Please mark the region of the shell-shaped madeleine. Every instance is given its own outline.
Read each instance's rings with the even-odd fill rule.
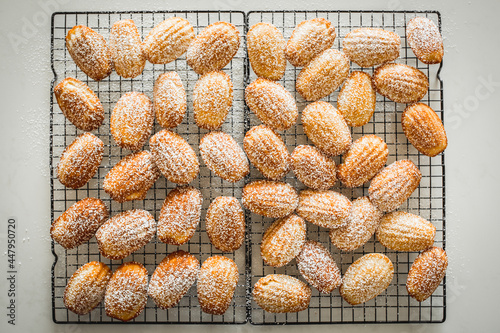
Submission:
[[[326,190],[332,187],[335,183],[337,179],[336,174],[336,166],[334,161],[315,147],[307,145],[302,145],[295,148],[291,156],[292,166],[294,173],[298,180],[308,187],[318,190]]]
[[[213,71],[221,70],[230,62],[239,49],[240,41],[239,31],[233,24],[226,22],[219,21],[209,25],[201,31],[191,43],[187,51],[187,63],[196,73],[201,75]]]
[[[394,210],[400,206],[405,200],[407,200],[418,186],[421,179],[421,173],[415,164],[409,160],[399,160],[382,169],[372,180],[368,190],[370,201],[383,212],[389,212]]]
[[[328,294],[340,286],[342,280],[341,277],[341,272],[327,248],[315,241],[307,241],[299,254],[296,258],[298,268],[303,278],[322,293]]]
[[[311,289],[307,284],[291,276],[279,274],[271,274],[264,277],[260,278],[254,286],[253,291],[253,297],[256,303],[267,312],[276,313],[298,312],[307,309],[309,305],[311,297]]]
[[[302,113],[302,121],[304,130],[307,136],[321,151],[330,156],[336,156],[346,151],[351,144],[352,140],[350,130],[342,116],[336,108],[327,102],[320,101],[308,104]]]
[[[87,132],[80,135],[65,149],[57,165],[57,176],[61,183],[67,187],[74,189],[84,186],[95,174],[102,160],[104,151],[104,144],[99,138],[92,134]]]
[[[401,211],[385,214],[381,220],[376,232],[377,240],[383,245],[391,250],[400,251],[419,251],[427,249],[433,245],[436,229],[433,224],[417,215]]]
[[[419,60],[427,64],[435,64],[441,62],[444,54],[443,40],[439,29],[432,20],[424,17],[415,17],[408,22],[406,28],[406,34],[408,42],[412,50]]]
[[[393,264],[387,256],[377,253],[371,253],[363,256],[350,265],[343,277],[343,281],[340,289],[340,293],[344,300],[350,304],[355,305],[363,303],[374,298],[387,289],[393,278],[394,270]]]
[[[401,42],[400,38],[396,33],[378,28],[359,28],[352,31],[346,35],[343,41],[343,49],[347,56],[355,63],[362,67],[369,67],[392,61],[398,58],[400,54]]]
[[[270,128],[264,125],[254,127],[247,132],[243,141],[245,151],[251,163],[267,178],[271,180],[278,180],[285,176],[289,171],[291,167],[291,157],[284,142],[276,132]]]
[[[194,30],[192,26],[186,19],[178,17],[171,17],[158,24],[152,29],[144,40],[144,53],[148,61],[154,64],[165,64],[174,61],[183,54],[184,54],[195,37]]]
[[[104,191],[109,194],[112,199],[119,202],[123,202],[133,200],[141,200],[145,199],[147,192],[160,176],[160,172],[158,169],[150,152],[146,151],[141,151],[125,157],[112,168],[106,175],[103,184]]]
[[[157,166],[163,175],[171,182],[179,184],[187,184],[197,177],[199,170],[199,163],[197,155],[187,141],[178,134],[168,130],[162,130],[151,137],[149,143],[151,151]]]
[[[381,211],[372,204],[368,197],[360,197],[353,201],[348,217],[346,219],[346,225],[340,228],[330,230],[330,240],[337,248],[343,251],[352,251],[364,245],[374,234],[378,226],[383,215]]]
[[[294,98],[291,93],[286,90],[282,85],[273,81],[261,78],[258,78],[248,85],[245,90],[245,100],[247,105],[250,109],[262,122],[275,130],[279,131],[288,129],[295,124],[298,117],[298,109]]]
[[[197,289],[198,301],[203,312],[215,315],[221,315],[225,313],[229,306],[233,298],[234,293],[239,277],[238,268],[236,264],[233,260],[226,257],[216,255],[208,258],[203,262],[198,276]]]
[[[181,245],[188,241],[193,236],[200,221],[203,198],[201,192],[197,189],[190,186],[177,187],[169,192],[163,203],[158,222],[157,235],[159,240],[165,243],[173,245]]]
[[[112,275],[110,268],[102,262],[92,261],[80,267],[71,277],[66,286],[64,293],[64,304],[69,310],[79,315],[87,314],[100,304],[104,297],[107,285]]]
[[[95,198],[85,198],[75,203],[71,206],[53,222],[50,231],[51,236],[53,240],[63,246],[64,248],[69,249],[76,247],[86,242],[92,238],[100,226],[106,221],[109,216],[108,209],[102,200]]]
[[[209,130],[214,130],[220,128],[224,122],[232,105],[233,97],[233,86],[230,76],[220,70],[203,74],[197,81],[193,91],[193,108],[195,123],[201,128]]]
[[[358,71],[353,71],[349,77],[345,81],[338,96],[337,103],[337,107],[339,111],[343,116],[349,126],[355,127],[362,126],[368,123],[372,117],[375,110],[376,102],[376,93],[372,85],[372,79],[370,75],[364,72]]]
[[[223,132],[218,131],[214,131],[205,135],[200,141],[199,147],[201,156],[208,168],[218,176],[227,181],[232,182],[236,182],[244,178],[249,172],[249,164],[244,152],[233,138],[229,135]]]
[[[244,186],[242,193],[242,202],[244,206],[252,212],[263,216],[277,218],[284,217],[292,213],[298,205],[298,195],[295,189],[289,184],[282,182],[269,181],[265,180],[258,181],[254,181]]]
[[[327,49],[310,61],[300,72],[296,80],[296,89],[303,98],[308,101],[315,101],[327,96],[334,92],[344,81],[348,77],[350,66],[349,60],[345,54],[341,51],[333,49]]]
[[[282,78],[285,72],[286,66],[286,58],[285,56],[286,42],[281,32],[273,25],[269,23],[259,22],[251,27],[247,34],[247,48],[249,60],[253,70],[257,76],[272,80],[278,80]]]
[[[387,161],[388,155],[389,153],[387,145],[380,137],[373,135],[366,135],[354,141],[348,151],[343,157],[344,161],[338,166],[337,173],[338,177],[345,186],[353,188],[361,186],[375,176],[383,167]]]
[[[245,216],[242,208],[239,202],[236,198],[227,196],[221,196],[214,199],[207,210],[206,219],[206,232],[212,244],[221,251],[230,252],[234,251],[241,247],[244,240],[245,232]]]
[[[319,226],[331,229],[338,228],[345,225],[351,206],[351,201],[343,195],[337,192],[329,190],[320,191],[307,189],[300,192],[299,197],[299,203],[297,209],[297,214],[309,222]]]
[[[200,264],[196,257],[184,251],[180,250],[167,255],[156,268],[151,277],[148,288],[148,294],[159,308],[163,309],[167,309],[175,306],[188,291],[195,282],[199,272]]]
[[[74,61],[80,69],[92,79],[98,81],[103,79],[109,75],[112,71],[113,67],[110,50],[103,36],[86,26],[78,25],[69,30],[66,39],[66,46],[69,53]]]
[[[181,123],[186,113],[187,107],[187,99],[185,90],[181,80],[177,72],[168,72],[160,75],[155,82],[153,95],[155,115],[158,122],[163,128],[174,128]]]
[[[287,264],[299,254],[306,240],[306,226],[303,219],[296,215],[293,214],[277,220],[264,232],[260,249],[261,251],[261,255],[265,263],[274,267],[281,267]]]
[[[443,124],[441,120],[434,110],[425,104],[421,103],[417,103],[407,107],[401,117],[402,128],[407,138],[418,151],[428,156],[433,157],[439,154],[445,150],[447,146],[447,136]]]
[[[63,80],[54,88],[54,92],[58,105],[66,118],[79,129],[86,131],[92,131],[100,127],[104,119],[104,109],[97,95],[83,82],[74,78],[68,77]]]
[[[407,278],[406,287],[409,295],[418,301],[421,302],[425,300],[431,296],[440,284],[445,275],[448,264],[448,259],[446,253],[442,248],[432,247],[423,252],[416,258],[411,267]]]
[[[116,104],[112,112],[110,122],[110,127],[111,133],[116,144],[122,148],[128,149],[136,151],[141,149],[151,134],[154,120],[154,116],[153,105],[149,97],[142,93],[134,92],[130,92],[123,95]]]
[[[142,264],[135,262],[128,262],[121,265],[113,274],[106,289],[105,298],[105,308],[107,316],[124,321],[128,321],[137,317],[145,308],[147,301],[148,273],[146,269]]]
[[[412,103],[417,102],[423,98],[426,94],[429,86],[429,82],[427,76],[419,70],[413,67],[403,64],[390,63],[377,67],[374,72],[372,81],[378,93],[395,102],[402,103]]]
[[[105,222],[97,231],[96,237],[100,252],[104,257],[115,260],[122,259],[141,248],[151,241],[156,232],[156,222],[153,216],[149,212],[140,209],[126,211],[114,216]]]
[[[109,46],[115,71],[124,78],[133,78],[141,74],[146,64],[146,58],[143,52],[141,37],[133,20],[128,19],[115,22],[111,29],[109,40]]]
[[[323,18],[315,18],[309,20],[303,21],[297,25],[293,31],[291,36],[287,43],[286,50],[286,58],[293,66],[298,67],[306,66],[311,60],[323,51],[331,47],[333,44],[336,37],[335,29],[331,22]]]

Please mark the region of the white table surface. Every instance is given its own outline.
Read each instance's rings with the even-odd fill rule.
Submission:
[[[443,71],[446,127],[449,143],[446,153],[447,247],[450,263],[447,278],[447,318],[444,324],[420,325],[314,325],[314,331],[357,332],[492,332],[498,330],[500,268],[496,246],[500,233],[500,220],[497,213],[499,176],[498,124],[500,116],[499,18],[500,4],[497,0],[483,1],[448,1],[444,3],[433,0],[407,1],[392,0],[378,1],[344,1],[322,0],[296,1],[191,0],[173,1],[123,0],[109,4],[100,0],[70,2],[66,0],[0,1],[0,99],[2,103],[0,114],[0,222],[0,310],[0,332],[109,332],[145,330],[152,332],[168,331],[184,332],[193,331],[218,332],[277,331],[302,332],[305,326],[256,327],[249,325],[225,326],[195,326],[59,325],[52,323],[50,270],[53,258],[50,252],[49,224],[50,220],[50,200],[48,156],[49,124],[49,89],[52,76],[50,69],[50,15],[44,11],[44,3],[49,11],[210,9],[256,10],[261,9],[370,9],[387,10],[434,9],[441,11],[446,54]],[[17,326],[7,325],[6,308],[7,304],[6,255],[6,222],[11,215],[18,220],[18,247]],[[11,42],[14,34],[25,39]],[[28,30],[28,21],[34,29]]]

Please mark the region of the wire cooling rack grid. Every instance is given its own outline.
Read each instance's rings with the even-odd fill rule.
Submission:
[[[142,208],[152,213],[157,219],[168,191],[176,186],[161,176],[149,193],[144,201],[134,201],[121,204],[111,200],[102,188],[103,177],[121,158],[129,154],[129,150],[121,149],[114,143],[109,130],[110,115],[120,96],[129,91],[143,92],[151,98],[155,79],[162,73],[174,70],[179,74],[188,94],[188,108],[185,120],[174,130],[185,138],[197,153],[200,139],[207,131],[199,129],[193,119],[191,93],[198,78],[197,74],[188,67],[184,56],[166,65],[147,64],[142,74],[133,79],[123,79],[114,72],[107,78],[99,82],[89,79],[74,63],[65,47],[65,36],[72,27],[79,24],[87,25],[108,39],[110,28],[114,22],[123,19],[133,19],[138,27],[141,36],[146,36],[153,27],[168,17],[177,16],[185,18],[193,25],[197,35],[207,25],[221,20],[231,22],[238,28],[241,38],[241,47],[231,63],[223,70],[231,76],[233,84],[233,106],[222,128],[241,144],[244,134],[244,89],[246,60],[244,43],[245,25],[245,16],[243,12],[194,12],[183,11],[179,12],[75,13],[54,13],[52,24],[52,61],[56,84],[70,75],[87,83],[98,95],[105,110],[105,122],[95,133],[105,144],[103,160],[94,178],[85,186],[77,190],[66,189],[57,179],[56,167],[62,151],[82,132],[65,119],[55,100],[51,100],[51,153],[52,218],[56,218],[76,201],[85,197],[99,197],[106,203],[112,216],[124,210]],[[150,274],[166,255],[179,249],[190,252],[202,262],[211,255],[223,254],[212,246],[205,231],[204,216],[211,201],[217,196],[228,195],[240,198],[244,180],[234,184],[224,181],[213,174],[201,163],[199,176],[190,184],[201,190],[204,198],[201,223],[193,237],[188,243],[181,246],[168,246],[155,238],[143,248],[123,260],[108,260],[100,255],[95,238],[88,243],[67,251],[57,244],[52,244],[56,258],[53,268],[53,318],[55,322],[92,323],[115,323],[120,322],[106,316],[103,303],[88,315],[79,316],[67,310],[63,303],[63,293],[68,280],[78,267],[92,260],[99,260],[109,265],[113,271],[123,262],[134,260],[144,264]],[[234,253],[223,253],[236,261],[240,275],[232,304],[224,316],[214,316],[202,313],[196,295],[196,288],[192,288],[176,307],[166,310],[156,308],[154,302],[149,298],[145,311],[132,322],[139,323],[242,323],[247,322],[246,295],[245,244]],[[160,126],[155,122],[154,132],[161,130]]]
[[[122,94],[131,91],[143,92],[151,97],[154,80],[163,72],[174,70],[179,73],[188,94],[188,109],[186,118],[176,129],[197,151],[199,140],[207,131],[201,130],[193,122],[191,92],[198,77],[187,65],[184,56],[168,65],[153,65],[148,62],[143,73],[135,79],[123,79],[114,72],[107,78],[99,82],[91,80],[77,68],[65,48],[65,35],[75,25],[84,23],[108,39],[110,26],[119,19],[133,18],[144,38],[152,27],[168,17],[179,16],[188,19],[197,33],[206,26],[220,20],[233,23],[241,33],[241,47],[232,62],[223,70],[231,76],[234,88],[233,108],[222,129],[234,137],[241,145],[245,131],[260,123],[244,104],[244,87],[256,77],[249,67],[244,45],[244,37],[250,26],[261,21],[273,23],[288,38],[296,24],[306,19],[325,17],[336,26],[337,37],[334,47],[340,48],[343,37],[356,27],[379,27],[396,32],[402,39],[402,55],[397,61],[417,67],[429,76],[430,88],[423,102],[429,105],[443,118],[443,89],[439,74],[440,65],[428,66],[417,61],[405,40],[405,23],[414,16],[421,15],[429,17],[440,26],[439,12],[365,11],[267,11],[259,12],[212,11],[138,12],[76,12],[54,13],[52,20],[51,58],[54,77],[51,88],[50,133],[50,149],[52,220],[57,217],[76,201],[91,196],[104,199],[112,216],[126,209],[143,208],[158,216],[165,196],[175,185],[160,177],[145,200],[120,204],[111,200],[102,189],[103,178],[109,169],[130,152],[116,147],[109,133],[109,118],[113,107]],[[131,323],[201,323],[240,324],[248,321],[255,324],[358,323],[405,323],[442,322],[445,318],[445,281],[426,302],[418,303],[407,295],[405,287],[406,276],[410,266],[418,253],[402,253],[388,250],[372,239],[364,247],[353,252],[341,254],[329,241],[327,230],[308,224],[308,237],[330,248],[343,273],[354,260],[366,253],[375,252],[385,253],[394,262],[395,276],[391,285],[382,295],[362,305],[351,306],[342,300],[337,290],[330,295],[321,295],[314,289],[309,309],[296,314],[269,314],[259,308],[251,298],[252,285],[262,276],[276,272],[299,276],[294,260],[285,267],[276,269],[264,265],[260,255],[260,242],[263,233],[272,221],[246,211],[247,229],[245,245],[233,254],[223,254],[235,260],[239,269],[240,277],[233,302],[224,316],[205,315],[200,309],[194,288],[171,310],[159,310],[149,298],[145,311]],[[201,190],[204,198],[202,221],[191,241],[180,247],[165,245],[155,239],[144,248],[122,261],[112,261],[100,256],[95,239],[68,252],[52,242],[52,250],[55,257],[52,273],[53,320],[57,323],[121,323],[106,316],[103,304],[86,316],[79,316],[67,310],[63,303],[63,293],[67,282],[77,268],[93,259],[103,261],[114,270],[124,261],[134,260],[143,263],[151,274],[165,255],[180,248],[194,254],[201,262],[211,255],[222,253],[212,247],[204,229],[204,216],[209,203],[218,195],[232,195],[241,199],[241,187],[247,182],[262,177],[254,167],[246,180],[233,184],[220,180],[202,164],[199,177],[191,184]],[[105,122],[95,133],[105,144],[104,158],[95,177],[85,186],[77,190],[66,189],[56,178],[56,166],[63,151],[81,132],[65,119],[53,97],[52,88],[68,75],[85,82],[98,94],[106,113]],[[420,186],[401,209],[420,215],[434,223],[437,229],[435,245],[445,247],[445,198],[444,155],[432,159],[418,153],[407,141],[401,128],[400,117],[405,105],[397,104],[377,95],[377,109],[370,123],[362,127],[352,129],[354,140],[365,134],[377,134],[385,140],[389,147],[390,154],[388,162],[408,158],[418,164],[423,176]],[[298,145],[309,143],[300,124],[282,134],[290,152]],[[307,104],[295,91],[295,79],[300,70],[288,65],[282,84],[295,95],[300,111]],[[367,187],[350,190],[338,185],[335,189],[353,199],[367,194]],[[304,187],[289,173],[285,180],[300,190]],[[335,104],[338,91],[324,99]],[[162,129],[155,123],[154,133]],[[363,68],[371,74],[373,68]],[[352,70],[360,69],[353,64]]]
[[[257,324],[349,323],[377,323],[442,322],[445,318],[445,293],[444,284],[426,301],[421,304],[408,296],[405,285],[409,267],[419,253],[396,252],[387,249],[372,238],[365,246],[352,252],[342,253],[331,243],[326,229],[307,223],[307,235],[309,239],[315,240],[328,247],[343,274],[351,263],[366,253],[378,252],[386,254],[394,264],[395,273],[393,281],[386,291],[374,299],[361,305],[352,306],[342,300],[337,289],[329,295],[321,294],[314,288],[309,308],[299,313],[279,314],[266,313],[252,299],[250,315],[250,323]],[[407,202],[399,208],[421,216],[432,222],[437,227],[435,246],[444,246],[444,207],[445,203],[444,180],[444,155],[432,158],[420,154],[408,143],[400,124],[401,115],[406,105],[395,103],[377,94],[377,104],[375,114],[369,123],[362,127],[352,128],[353,141],[366,134],[374,134],[380,136],[387,143],[390,153],[387,164],[402,159],[410,159],[418,166],[422,173],[422,180],[419,187]],[[377,27],[396,32],[401,38],[402,43],[401,56],[397,61],[419,68],[431,79],[429,92],[422,101],[430,106],[442,117],[443,113],[442,83],[438,76],[440,65],[429,66],[417,61],[406,41],[405,34],[406,23],[413,17],[423,15],[429,17],[440,26],[440,14],[435,12],[319,11],[261,11],[248,13],[248,28],[259,22],[268,22],[273,24],[283,33],[285,40],[289,38],[295,26],[302,21],[323,16],[335,25],[337,36],[333,47],[340,49],[345,35],[355,28],[364,27]],[[273,273],[285,274],[300,277],[294,261],[278,269],[265,265],[260,255],[260,245],[263,233],[273,221],[252,213],[248,232],[250,236],[250,249],[253,255],[249,255],[252,269],[251,286],[261,277]],[[301,69],[287,64],[285,75],[280,82],[293,94],[297,101],[299,114],[308,103],[295,91],[295,80]],[[303,144],[311,144],[304,133],[299,119],[298,125],[281,134],[290,152],[297,146]],[[342,193],[352,199],[368,194],[368,186],[349,190],[338,182],[333,189]],[[306,187],[294,178],[293,172],[286,175],[286,181],[299,190]],[[331,95],[323,99],[335,105],[339,89]],[[373,68],[361,68],[352,62],[351,70],[361,70],[373,74]],[[253,167],[250,178],[262,178],[261,174]],[[253,127],[261,122],[251,113],[250,122]],[[250,71],[250,81],[256,78],[254,73]],[[341,162],[338,156],[334,161]]]

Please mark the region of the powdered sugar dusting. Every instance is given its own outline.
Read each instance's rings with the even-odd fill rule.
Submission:
[[[156,232],[156,222],[153,216],[147,211],[139,209],[135,209],[120,213],[111,218],[100,227],[96,234],[97,241],[101,254],[107,258],[117,260],[122,259],[141,248],[151,241]]]
[[[247,50],[250,63],[257,76],[272,80],[279,80],[284,75],[286,68],[286,60],[285,56],[286,42],[280,31],[273,25],[268,23],[261,22],[252,26],[247,33]]]
[[[416,258],[409,271],[406,285],[409,294],[420,302],[422,302],[433,294],[445,276],[448,263],[448,259],[446,253],[443,249],[437,247],[433,247],[423,252]]]
[[[378,28],[359,28],[352,31],[346,35],[343,41],[343,50],[352,61],[362,67],[368,67],[392,61],[398,58],[400,54],[401,42],[400,38],[396,33]]]
[[[319,226],[331,229],[338,228],[345,225],[347,216],[351,207],[351,203],[349,199],[340,193],[330,190],[320,191],[307,189],[300,192],[299,197],[299,204],[297,208],[297,214],[309,222]]]
[[[116,70],[117,74],[125,78],[133,78],[141,74],[146,64],[146,59],[142,49],[142,43],[140,35],[136,26],[133,20],[122,20],[114,23],[111,29],[109,41],[109,46],[115,70]]]
[[[336,174],[336,167],[335,162],[315,147],[307,145],[302,145],[295,148],[291,156],[294,173],[298,180],[308,187],[318,190],[326,190],[332,187],[335,183],[337,179]]]
[[[415,17],[407,23],[406,31],[408,43],[409,43],[412,50],[421,61],[427,64],[435,64],[441,62],[444,54],[443,41],[440,31],[433,21],[424,17]]]
[[[340,270],[328,250],[318,242],[312,241],[307,241],[304,245],[300,253],[296,258],[298,268],[302,276],[312,285],[321,292],[326,294],[330,293],[335,289],[339,287],[342,281]]]
[[[275,313],[298,312],[307,309],[309,305],[311,297],[311,289],[307,284],[291,276],[279,274],[270,274],[258,280],[253,289],[253,297],[258,305],[268,312]]]
[[[294,211],[298,204],[298,196],[296,190],[290,185],[286,183],[272,181],[260,180],[249,183],[243,188],[242,197],[242,202],[245,207],[254,213],[269,217],[279,218],[280,217],[285,217]]]
[[[292,215],[276,220],[266,231],[263,236],[260,249],[261,249],[261,255],[266,264],[275,267],[281,267],[287,264],[299,254],[306,240],[306,226],[304,220],[296,215]]]
[[[245,232],[245,218],[243,210],[238,200],[233,197],[226,197],[222,196],[214,199],[208,209],[206,217],[206,232],[212,244],[218,249],[222,251],[232,252],[240,248],[244,240]]]
[[[155,82],[154,89],[154,108],[157,120],[162,127],[167,128],[173,128],[179,125],[182,121],[185,115],[187,108],[187,99],[185,90],[180,77],[177,72],[162,73]]]

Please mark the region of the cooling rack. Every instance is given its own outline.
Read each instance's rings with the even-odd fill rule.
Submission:
[[[420,303],[409,297],[405,285],[408,271],[418,253],[393,251],[386,248],[372,238],[368,243],[355,251],[342,253],[330,242],[327,229],[307,223],[307,238],[321,243],[329,249],[343,274],[350,264],[365,254],[374,252],[383,253],[389,257],[394,265],[395,272],[393,281],[386,291],[372,300],[360,305],[352,306],[343,301],[337,289],[329,295],[322,294],[313,288],[311,303],[308,309],[297,313],[273,314],[265,312],[252,299],[249,320],[252,324],[359,323],[421,323],[442,322],[445,318],[445,289],[444,284],[425,302]],[[436,246],[445,246],[445,203],[444,154],[431,158],[421,154],[407,141],[400,123],[402,113],[406,105],[393,102],[377,94],[376,112],[368,124],[362,127],[351,128],[353,140],[368,134],[378,135],[387,143],[389,150],[388,164],[400,159],[411,159],[423,173],[420,186],[400,209],[419,215],[433,223],[437,229],[435,241]],[[283,34],[287,40],[296,25],[304,20],[320,17],[326,18],[335,25],[337,36],[333,48],[341,49],[343,37],[352,30],[361,27],[375,27],[393,31],[401,37],[402,46],[400,58],[395,61],[416,67],[425,73],[430,79],[429,93],[421,100],[437,112],[443,118],[443,86],[439,76],[440,65],[426,65],[417,60],[406,41],[405,34],[406,23],[415,16],[427,16],[440,27],[440,16],[439,12],[425,11],[408,12],[398,11],[251,11],[247,15],[248,28],[259,22],[273,23]],[[249,289],[263,276],[274,273],[285,274],[300,277],[294,259],[290,264],[277,269],[264,264],[260,254],[260,245],[263,233],[273,220],[252,213],[248,229],[250,242],[247,256],[252,268]],[[288,64],[281,84],[294,95],[300,112],[308,103],[295,91],[295,80],[301,69]],[[281,134],[290,152],[298,145],[311,143],[303,131],[299,118],[297,125]],[[368,186],[352,189],[346,188],[338,182],[333,189],[352,199],[368,195]],[[299,190],[306,188],[294,177],[293,172],[286,175],[286,181]],[[323,100],[336,105],[338,90]],[[352,62],[350,70],[361,70],[373,74],[373,68],[361,68]],[[250,127],[260,123],[256,116],[249,111]],[[263,178],[254,167],[251,171],[251,179]],[[249,81],[257,78],[250,68]],[[336,163],[341,161],[337,156]]]
[[[75,25],[84,23],[108,39],[110,26],[119,19],[133,19],[144,38],[152,27],[171,16],[184,17],[193,25],[196,33],[208,25],[217,21],[232,22],[240,32],[241,42],[239,51],[224,71],[231,76],[234,92],[233,107],[222,128],[241,144],[245,131],[260,123],[244,104],[244,89],[255,77],[248,63],[244,37],[250,26],[261,21],[273,23],[288,38],[296,24],[315,17],[324,17],[335,25],[337,36],[334,48],[340,48],[344,35],[358,27],[379,27],[396,32],[402,39],[401,57],[396,61],[416,67],[428,75],[430,82],[429,92],[422,101],[431,106],[443,120],[443,84],[439,76],[441,65],[428,66],[418,61],[407,44],[405,36],[405,24],[414,16],[427,16],[441,27],[440,13],[433,11],[254,11],[246,13],[239,11],[129,11],[125,12],[59,12],[52,15],[51,60],[54,75],[50,95],[50,128],[51,212],[52,221],[79,199],[92,196],[101,198],[107,205],[112,216],[127,209],[141,208],[149,210],[157,219],[166,193],[176,186],[161,176],[143,201],[135,201],[122,204],[112,201],[102,189],[103,177],[119,160],[131,152],[115,145],[109,131],[109,118],[114,105],[122,94],[131,91],[145,92],[151,98],[154,80],[162,73],[173,70],[178,72],[187,91],[188,103],[187,116],[175,131],[183,136],[197,152],[199,140],[207,131],[198,129],[193,118],[191,93],[198,76],[187,65],[184,56],[167,65],[147,64],[143,73],[134,79],[123,79],[114,72],[107,78],[97,83],[90,79],[76,67],[65,47],[65,35]],[[276,272],[299,277],[294,261],[284,267],[277,269],[264,265],[260,253],[260,243],[263,233],[273,220],[246,212],[247,229],[245,243],[235,254],[223,253],[237,262],[240,275],[233,302],[224,316],[215,316],[202,313],[198,303],[194,286],[175,308],[167,310],[157,309],[150,298],[143,313],[130,323],[219,324],[242,324],[248,322],[259,325],[278,324],[363,323],[431,323],[445,321],[446,299],[445,281],[427,301],[419,303],[408,296],[405,287],[408,270],[418,253],[397,252],[386,249],[372,238],[365,246],[355,251],[341,254],[329,241],[327,230],[308,223],[308,238],[318,241],[329,248],[343,273],[354,260],[367,253],[378,252],[386,254],[394,263],[395,275],[390,287],[375,299],[358,306],[351,306],[342,300],[337,290],[329,295],[323,295],[314,290],[309,309],[293,314],[266,314],[251,298],[252,285],[262,276]],[[179,249],[191,252],[202,262],[209,256],[222,253],[213,247],[205,233],[204,216],[210,202],[219,195],[231,195],[241,199],[241,188],[248,182],[263,177],[254,167],[246,179],[234,184],[223,181],[210,172],[202,162],[199,177],[191,184],[200,189],[204,198],[201,223],[192,239],[180,247],[167,245],[154,239],[145,247],[123,260],[108,260],[100,255],[95,238],[73,250],[66,250],[52,242],[54,261],[52,269],[52,311],[54,323],[122,323],[105,315],[104,304],[100,305],[89,314],[79,316],[67,310],[63,303],[63,293],[67,282],[78,267],[92,260],[104,261],[113,271],[123,262],[134,260],[143,263],[151,275],[157,265],[167,254]],[[78,190],[66,189],[57,179],[56,166],[63,151],[81,132],[65,119],[52,94],[53,86],[69,75],[81,80],[97,93],[105,109],[105,123],[94,133],[105,143],[104,158],[94,178],[86,185]],[[445,174],[444,155],[432,158],[419,154],[407,141],[401,128],[400,119],[405,104],[397,104],[377,94],[377,108],[370,123],[360,128],[352,128],[353,140],[365,134],[377,134],[387,142],[390,154],[387,164],[402,159],[410,159],[420,168],[422,175],[420,186],[401,208],[426,218],[437,227],[435,245],[445,247]],[[299,144],[310,144],[302,129],[299,116],[299,125],[281,133],[290,152]],[[295,92],[295,80],[300,70],[288,64],[284,78],[280,81],[296,98],[300,112],[307,103]],[[351,190],[337,184],[334,189],[353,199],[367,194],[367,186]],[[284,179],[299,190],[305,187],[290,174]],[[338,90],[324,100],[336,104]],[[154,133],[162,128],[155,122]],[[374,68],[362,68],[367,72],[372,73]],[[352,71],[361,69],[352,63]]]

